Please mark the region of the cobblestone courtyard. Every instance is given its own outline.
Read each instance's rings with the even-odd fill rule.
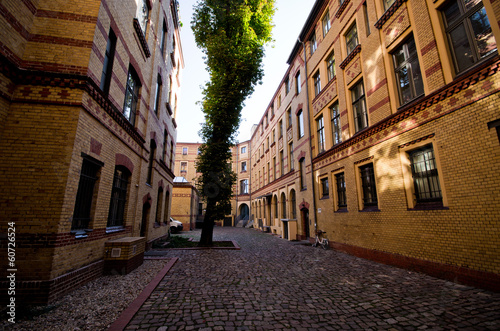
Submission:
[[[413,330],[420,329],[443,330],[500,330],[500,294],[460,285],[423,275],[361,259],[332,250],[325,250],[291,242],[250,229],[217,227],[214,231],[214,240],[235,240],[242,250],[168,250],[166,257],[179,257],[178,261],[161,282],[127,326],[125,330],[277,330],[281,329],[302,330],[339,330],[352,329],[375,330]],[[201,232],[197,230],[185,234],[198,238]]]

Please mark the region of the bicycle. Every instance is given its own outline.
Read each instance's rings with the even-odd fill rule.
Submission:
[[[326,237],[326,232],[321,230],[317,230],[316,233],[315,239],[315,243],[311,246],[316,247],[319,245],[321,245],[323,249],[325,249],[329,248],[329,242],[327,238]]]

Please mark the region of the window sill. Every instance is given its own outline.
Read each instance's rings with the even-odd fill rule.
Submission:
[[[75,235],[75,239],[83,239],[88,237],[88,232],[92,232],[94,230],[92,229],[79,229],[77,230],[71,230],[70,233]]]
[[[347,213],[348,211],[346,207],[342,208],[341,208],[335,211],[334,213]]]
[[[379,206],[368,206],[361,210],[358,211],[361,212],[378,212],[382,211],[377,207]]]
[[[120,232],[125,231],[125,228],[122,226],[116,226],[114,227],[107,227],[106,230],[106,234],[110,234]]]
[[[325,196],[323,196],[319,199],[321,200],[325,200],[329,199],[329,195]]]
[[[447,207],[443,206],[442,202],[429,202],[425,203],[418,203],[413,207],[415,208],[409,208],[406,210],[411,211],[416,211],[435,210],[449,210],[449,207]]]

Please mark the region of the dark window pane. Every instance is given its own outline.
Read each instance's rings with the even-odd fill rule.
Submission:
[[[494,38],[488,17],[487,17],[485,8],[484,7],[470,17],[470,19],[478,49],[479,57],[482,58],[488,55],[497,49],[495,38]]]
[[[457,64],[460,71],[464,70],[474,63],[474,59],[472,50],[466,33],[465,27],[462,23],[449,33],[450,34]]]

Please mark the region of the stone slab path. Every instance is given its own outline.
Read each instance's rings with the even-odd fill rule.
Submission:
[[[235,240],[242,250],[174,250],[166,252],[166,257],[179,257],[178,261],[170,270],[128,324],[126,330],[291,330],[500,330],[500,294],[457,284],[401,269],[365,260],[332,250],[325,250],[291,242],[252,229],[215,227],[214,240]],[[200,230],[186,232],[189,236],[200,237]]]

